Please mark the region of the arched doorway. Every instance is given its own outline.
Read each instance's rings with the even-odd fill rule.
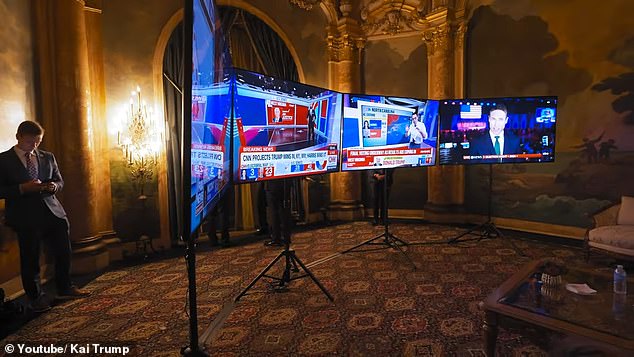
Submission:
[[[181,201],[177,187],[181,187],[179,180],[181,163],[180,163],[178,138],[180,133],[183,73],[182,42],[182,10],[179,19],[175,14],[170,21],[172,30],[169,34],[169,40],[164,41],[161,63],[160,77],[155,76],[155,90],[161,91],[159,103],[163,106],[167,133],[165,169],[160,171],[159,190],[164,196],[161,200],[161,229],[163,237],[168,234],[174,244],[178,238],[176,232],[180,232],[179,225],[181,212],[178,208]],[[302,73],[295,60],[297,56],[286,46],[287,42],[279,34],[264,21],[246,10],[230,6],[218,6],[224,32],[229,44],[234,66],[290,80],[299,81]],[[235,212],[230,219],[235,229],[251,229],[256,226],[257,196],[258,189],[252,185],[243,185],[238,189],[229,212]],[[304,211],[298,182],[296,185],[296,211]],[[161,37],[166,37],[165,28]],[[155,69],[158,61],[155,55]],[[179,22],[173,23],[178,18]]]

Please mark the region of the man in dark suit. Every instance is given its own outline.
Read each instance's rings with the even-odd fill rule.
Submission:
[[[393,180],[393,169],[380,169],[378,170],[373,170],[372,175],[374,182],[374,198],[373,221],[373,225],[384,224],[386,212],[385,209],[387,204],[389,207],[389,197]],[[384,189],[387,182],[387,203],[384,199]]]
[[[268,246],[282,246],[286,243],[290,244],[291,236],[291,226],[292,222],[291,218],[290,197],[290,191],[291,183],[284,179],[275,179],[277,180],[266,181],[265,186],[267,207],[269,211],[267,215],[271,221],[269,226],[271,233],[271,240],[264,243]]]
[[[505,128],[508,121],[507,109],[504,104],[500,103],[491,108],[489,115],[489,129],[482,135],[471,140],[470,143],[469,155],[473,156],[496,155],[521,154],[521,150],[519,137]],[[490,161],[492,162],[507,161],[508,159],[488,159],[482,161],[486,162]]]
[[[64,183],[53,153],[37,149],[44,135],[44,129],[35,121],[24,121],[18,127],[16,136],[17,144],[7,151],[0,153],[0,199],[6,199],[6,224],[17,232],[20,250],[21,274],[23,287],[29,300],[31,309],[37,313],[49,310],[50,306],[40,287],[40,268],[39,263],[40,241],[46,241],[50,247],[55,259],[55,281],[59,299],[66,299],[81,297],[90,294],[73,286],[70,278],[71,248],[69,237],[69,225],[64,208],[54,195],[63,188]]]
[[[315,109],[311,108],[310,108],[308,112],[307,118],[308,126],[308,140],[310,144],[314,144],[315,142],[315,136],[316,116]]]

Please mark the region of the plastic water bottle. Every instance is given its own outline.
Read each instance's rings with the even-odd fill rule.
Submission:
[[[617,265],[617,267],[614,272],[614,293],[619,294],[626,294],[627,292],[627,276],[626,272],[623,267],[623,265]]]

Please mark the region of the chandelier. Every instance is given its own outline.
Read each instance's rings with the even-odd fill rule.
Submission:
[[[136,91],[132,91],[129,106],[126,110],[126,114],[122,121],[121,129],[118,134],[118,145],[122,148],[125,158],[125,163],[131,174],[132,179],[140,193],[139,198],[143,200],[148,198],[144,193],[144,185],[153,178],[159,156],[163,136],[162,131],[154,119],[152,109],[147,107],[146,103],[142,101],[140,88],[137,86]]]

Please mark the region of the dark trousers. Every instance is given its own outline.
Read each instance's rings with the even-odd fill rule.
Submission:
[[[267,182],[266,194],[267,202],[268,214],[270,222],[271,237],[273,241],[279,242],[286,241],[290,243],[291,231],[291,226],[290,202],[288,202],[290,187],[288,187],[291,183],[284,184],[283,180],[277,180],[275,181]]]
[[[229,202],[228,200],[233,198],[231,189],[226,191],[224,196],[219,200],[207,219],[207,231],[208,237],[212,245],[218,244],[217,232],[218,228],[221,231],[221,241],[224,243],[228,243],[230,238],[228,216]],[[218,227],[218,223],[221,225]]]
[[[375,191],[374,194],[374,222],[378,222],[385,219],[383,210],[385,205],[384,198],[384,181],[379,181],[374,184]],[[391,188],[392,187],[388,186],[387,191],[387,198],[389,204],[389,197]]]
[[[263,182],[257,183],[258,187],[257,188],[257,202],[258,222],[259,228],[264,231],[268,230],[267,214],[267,210],[266,195]]]
[[[54,258],[55,266],[55,280],[57,291],[61,292],[70,288],[71,284],[70,273],[72,252],[69,237],[69,228],[67,220],[59,218],[52,214],[45,206],[41,208],[42,213],[34,216],[33,224],[22,226],[16,229],[18,237],[20,252],[21,278],[23,287],[27,296],[32,299],[37,299],[42,293],[40,283],[40,242],[43,241],[48,247]]]

